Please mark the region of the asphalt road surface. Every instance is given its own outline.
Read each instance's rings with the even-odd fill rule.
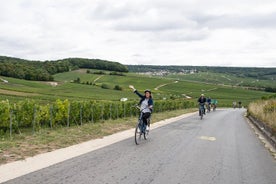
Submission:
[[[201,121],[198,115],[188,117],[162,127],[151,130],[149,140],[143,141],[141,145],[136,146],[133,138],[127,139],[111,145],[52,166],[6,182],[16,184],[115,184],[181,184],[276,184],[276,162],[269,152],[258,139],[244,117],[245,109],[227,109],[209,113]]]

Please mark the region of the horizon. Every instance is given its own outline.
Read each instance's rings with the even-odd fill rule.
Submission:
[[[156,65],[140,64],[124,64],[118,61],[113,61],[97,58],[87,58],[73,57],[69,57],[60,59],[50,60],[31,60],[23,58],[19,58],[10,56],[6,56],[0,55],[0,57],[6,57],[10,58],[19,59],[30,61],[32,62],[33,61],[43,62],[50,61],[55,61],[67,59],[71,58],[82,59],[91,59],[91,60],[95,59],[104,60],[102,61],[116,62],[123,65],[141,66],[176,66],[193,67],[211,67],[232,68],[271,68],[269,69],[275,68],[276,70],[276,67],[255,67],[239,66],[215,66],[201,65],[203,66],[195,65]]]

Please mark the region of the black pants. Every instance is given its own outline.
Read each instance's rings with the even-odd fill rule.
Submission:
[[[150,112],[145,112],[147,113],[143,113],[142,118],[142,119],[144,123],[144,124],[149,125],[147,124],[148,122],[148,118],[150,118],[151,114]]]

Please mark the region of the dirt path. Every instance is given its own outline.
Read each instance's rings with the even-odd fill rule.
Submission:
[[[185,94],[183,94],[181,95],[188,99],[191,99],[192,97]]]
[[[0,94],[10,95],[21,96],[35,96],[39,94],[33,93],[28,93],[24,92],[14,91],[2,89],[0,89]]]
[[[104,76],[105,75],[102,75],[98,77],[92,82],[94,83],[98,80]]]
[[[159,90],[159,88],[163,87],[170,84],[178,83],[178,81],[175,81],[171,83],[162,84],[158,86],[155,88],[153,89],[158,90]]]
[[[219,89],[217,88],[214,88],[206,90],[207,91],[213,91]]]

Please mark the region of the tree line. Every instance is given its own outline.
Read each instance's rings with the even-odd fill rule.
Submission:
[[[0,75],[10,77],[28,80],[43,81],[53,81],[54,79],[53,75],[59,73],[66,72],[77,69],[81,68],[96,69],[113,71],[120,72],[128,72],[127,67],[119,63],[105,60],[96,59],[74,58],[69,58],[60,60],[44,61],[45,62],[39,61],[34,61],[4,56],[0,56]]]

